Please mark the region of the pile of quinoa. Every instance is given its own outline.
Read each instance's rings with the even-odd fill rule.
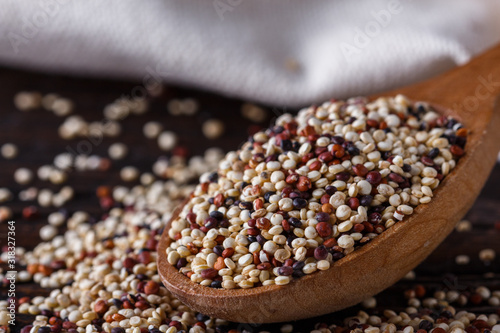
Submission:
[[[131,165],[124,174],[123,181],[139,178],[141,184],[133,186],[98,187],[96,193],[105,214],[97,217],[83,210],[68,214],[64,209],[65,202],[72,200],[73,195],[65,194],[63,200],[55,199],[60,193],[51,194],[43,200],[56,208],[47,218],[48,224],[39,232],[43,241],[32,251],[16,248],[17,265],[23,268],[19,271],[17,283],[36,282],[44,288],[52,289],[49,296],[23,297],[15,300],[17,313],[33,315],[33,323],[20,329],[22,333],[140,333],[215,332],[220,333],[255,332],[368,333],[500,333],[499,314],[480,315],[454,308],[471,304],[475,305],[488,304],[494,307],[500,306],[500,291],[482,286],[461,291],[450,289],[427,290],[421,285],[416,284],[404,292],[405,303],[401,305],[405,310],[396,311],[379,307],[375,298],[369,298],[360,305],[364,308],[353,315],[332,315],[336,320],[319,319],[311,320],[310,324],[284,323],[268,326],[231,323],[195,312],[170,294],[161,284],[156,265],[158,241],[173,211],[195,188],[192,181],[217,165],[223,157],[219,149],[209,149],[204,156],[195,156],[188,160],[175,156],[169,159],[159,159],[152,167],[152,172],[141,173]],[[72,160],[63,154],[56,156],[54,166],[41,166],[37,174],[42,179],[52,171],[77,172],[88,166],[108,165],[106,158],[101,156],[77,156]],[[17,327],[8,327],[10,299],[0,300],[0,332],[9,332]],[[22,201],[35,200],[39,191],[33,186],[18,193]],[[161,130],[156,124],[148,123],[147,138],[156,138]],[[18,98],[32,107],[34,100],[42,98],[37,94],[24,94]],[[14,195],[9,189],[1,189],[0,201],[8,202]],[[23,218],[29,219],[36,206],[28,206],[23,213]],[[0,270],[0,287],[4,288],[7,281]],[[62,225],[68,228],[62,235],[57,232]],[[4,263],[8,253],[2,252],[0,259]],[[64,193],[72,193],[72,188],[66,185]],[[490,252],[481,259],[491,260]],[[461,231],[466,232],[471,227],[460,227]],[[407,278],[414,278],[414,274],[409,274]],[[64,99],[69,106],[72,102]]]
[[[424,102],[412,103],[403,95],[369,101],[363,98],[355,98],[344,101],[333,100],[320,105],[302,109],[296,117],[286,114],[279,117],[273,127],[255,134],[237,151],[228,153],[220,163],[217,172],[203,174],[193,195],[177,218],[171,224],[169,235],[173,241],[167,251],[168,261],[194,282],[208,287],[229,289],[288,284],[291,280],[319,270],[327,270],[334,263],[413,213],[414,207],[431,202],[435,190],[464,153],[467,131],[462,124],[450,117],[440,115]]]

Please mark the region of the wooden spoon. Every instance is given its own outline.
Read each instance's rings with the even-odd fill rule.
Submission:
[[[226,290],[209,288],[192,282],[167,262],[166,250],[170,243],[167,230],[164,231],[158,249],[158,269],[162,280],[169,291],[190,307],[204,314],[236,322],[265,323],[296,320],[328,313],[354,305],[392,285],[426,258],[444,239],[469,209],[478,195],[494,165],[500,146],[500,112],[496,98],[500,91],[500,44],[464,65],[427,81],[370,97],[387,96],[403,94],[415,101],[428,101],[443,114],[451,115],[463,123],[470,133],[465,149],[466,153],[434,193],[433,200],[428,204],[422,204],[415,209],[414,213],[383,233],[367,244],[333,264],[329,270],[317,272],[292,281],[283,287],[275,285],[255,288]],[[180,209],[174,214],[173,219],[179,214]]]

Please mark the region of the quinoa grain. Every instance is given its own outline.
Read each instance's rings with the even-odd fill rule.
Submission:
[[[225,128],[224,124],[221,120],[215,119],[210,119],[206,121],[205,121],[202,126],[202,131],[205,136],[209,139],[215,139],[221,136],[224,132]]]
[[[13,159],[17,157],[18,153],[18,149],[16,145],[12,143],[6,143],[1,146],[0,151],[1,155],[6,159]]]

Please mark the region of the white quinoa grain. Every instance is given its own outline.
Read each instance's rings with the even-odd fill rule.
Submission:
[[[37,200],[39,205],[43,207],[50,207],[52,204],[53,197],[53,193],[51,190],[47,189],[43,189],[39,191],[38,194]]]
[[[66,98],[56,98],[52,103],[50,108],[56,116],[62,117],[66,116],[72,113],[73,111],[74,105],[72,101]]]
[[[25,185],[30,183],[33,179],[33,172],[30,170],[26,168],[18,168],[14,173],[14,179],[18,184]]]
[[[53,103],[60,97],[58,94],[52,93],[48,93],[50,94],[47,94],[42,97],[41,104],[44,109],[51,112]]]
[[[150,139],[154,139],[158,137],[162,131],[163,129],[163,125],[158,122],[152,121],[146,123],[143,128],[143,133],[146,138]]]
[[[472,230],[472,224],[467,220],[462,220],[458,222],[455,228],[457,232],[467,232]]]
[[[182,105],[183,103],[178,99],[171,99],[167,104],[167,109],[170,114],[174,116],[178,116],[182,114],[183,112]]]
[[[275,283],[277,285],[285,285],[289,283],[290,281],[290,277],[286,276],[278,276],[277,278],[276,276]]]
[[[407,205],[401,205],[397,207],[397,211],[398,211],[404,214],[405,215],[411,215],[413,212],[413,208],[411,206]]]
[[[224,132],[225,127],[223,122],[221,120],[215,119],[210,119],[206,121],[205,121],[202,126],[202,131],[205,136],[209,139],[215,139],[221,136]]]
[[[35,200],[38,195],[38,189],[35,187],[28,187],[28,188],[19,192],[19,200],[24,201],[31,201]],[[0,201],[1,203],[1,199]]]
[[[139,170],[135,167],[131,166],[127,166],[127,167],[122,168],[120,172],[120,176],[123,181],[129,182],[134,181],[138,178],[139,174]]]
[[[125,144],[121,143],[113,143],[108,149],[108,154],[111,159],[118,160],[125,158],[128,152],[128,148]]]
[[[372,297],[365,299],[362,303],[363,307],[370,309],[376,307],[377,303],[376,299],[373,297]]]
[[[197,113],[198,111],[199,106],[197,101],[195,99],[191,98],[187,98],[183,100],[181,106],[182,112],[184,115],[191,116]]]
[[[338,238],[338,245],[343,248],[349,248],[354,246],[354,239],[349,235],[344,235]]]
[[[9,201],[13,198],[12,192],[7,188],[0,188],[0,203],[1,203]]]
[[[63,213],[59,212],[54,212],[48,215],[48,223],[53,226],[58,227],[63,225],[65,221],[65,217]]]
[[[174,132],[168,131],[163,131],[158,137],[158,145],[161,149],[165,151],[169,151],[173,149],[177,143],[177,136]]]
[[[17,157],[18,153],[18,149],[16,145],[12,143],[6,143],[1,146],[0,151],[1,155],[6,159],[13,159]]]
[[[281,327],[280,329],[281,333],[292,333],[294,328],[293,329],[293,325],[289,324],[286,324],[282,326]]]
[[[345,220],[349,218],[351,213],[351,208],[347,205],[341,205],[341,206],[337,208],[336,213],[337,218],[338,218],[341,220]]]
[[[317,262],[317,269],[320,270],[326,270],[330,268],[330,262],[326,260],[321,260]]]
[[[314,273],[317,269],[317,263],[309,263],[304,266],[303,271],[306,274],[310,274]]]
[[[23,111],[29,111],[36,108],[40,107],[41,101],[41,94],[37,92],[18,92],[14,97],[14,104],[17,109]]]
[[[486,262],[491,262],[495,260],[496,256],[496,254],[494,250],[492,249],[484,249],[479,252],[479,257],[481,261]]]
[[[116,137],[120,135],[122,130],[120,123],[119,123],[116,121],[107,121],[104,125],[102,129],[105,136],[110,137]]]
[[[49,176],[49,180],[52,184],[59,185],[66,182],[67,178],[67,176],[66,172],[63,171],[58,169],[52,169],[50,172]]]
[[[470,260],[469,256],[465,255],[458,255],[457,257],[456,255],[455,262],[459,265],[465,265],[469,264]]]

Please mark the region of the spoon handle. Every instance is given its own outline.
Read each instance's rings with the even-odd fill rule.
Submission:
[[[500,93],[500,43],[477,57],[475,57],[469,62],[439,76],[423,82],[407,87],[395,90],[394,93],[402,93],[415,100],[423,100],[438,104],[447,108],[453,109],[465,122],[474,122],[473,118],[485,111],[493,109],[495,100]]]

